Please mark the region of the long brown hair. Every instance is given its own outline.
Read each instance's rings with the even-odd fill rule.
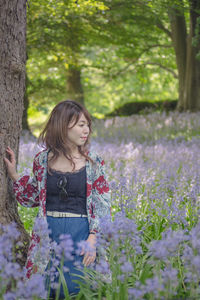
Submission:
[[[88,138],[86,142],[83,146],[78,146],[78,150],[80,154],[84,156],[88,160],[90,160],[93,164],[93,160],[86,154],[88,153],[89,139],[92,132],[91,123],[91,118],[89,113],[84,106],[77,102],[73,100],[66,100],[57,104],[52,111],[46,124],[38,139],[38,143],[45,145],[51,151],[53,155],[49,160],[48,169],[48,173],[51,163],[57,159],[60,154],[62,154],[71,162],[73,166],[73,171],[75,167],[75,164],[72,158],[71,151],[67,138],[68,126],[71,121],[75,120],[73,126],[75,126],[80,118],[81,114],[83,114],[88,122],[89,126],[89,133]]]

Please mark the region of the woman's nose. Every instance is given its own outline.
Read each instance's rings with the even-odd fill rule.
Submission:
[[[89,134],[89,129],[90,128],[86,127],[84,129],[84,134]]]

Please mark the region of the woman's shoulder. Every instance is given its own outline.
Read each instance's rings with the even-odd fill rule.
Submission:
[[[95,151],[93,150],[89,150],[91,151],[88,151],[87,155],[95,162],[97,163],[100,162],[100,164],[103,160],[104,161],[102,157]]]
[[[37,153],[34,158],[35,163],[42,164],[40,163],[44,162],[44,159],[46,162],[48,152],[49,150],[45,148],[38,152]]]

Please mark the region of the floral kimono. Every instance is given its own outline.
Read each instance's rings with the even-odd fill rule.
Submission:
[[[35,222],[30,243],[26,265],[27,271],[26,275],[29,279],[32,273],[38,272],[42,274],[44,272],[49,260],[49,251],[46,252],[42,251],[42,258],[38,259],[37,250],[40,246],[41,239],[44,239],[47,245],[50,241],[48,237],[40,236],[38,233],[38,226],[37,221],[39,217],[47,227],[46,212],[46,192],[47,172],[48,154],[49,150],[45,149],[36,155],[33,162],[33,177],[26,175],[21,177],[12,184],[16,199],[20,204],[26,207],[39,207],[38,217]],[[106,178],[104,163],[103,159],[93,152],[87,152],[88,156],[94,161],[94,165],[88,160],[86,161],[87,191],[86,206],[89,224],[89,230],[97,232],[99,231],[99,221],[101,217],[110,216],[110,193],[108,184]],[[45,248],[50,250],[50,245]]]

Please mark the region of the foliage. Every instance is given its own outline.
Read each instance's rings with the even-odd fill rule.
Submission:
[[[28,38],[27,43],[28,57],[27,70],[29,79],[28,92],[32,105],[32,101],[37,108],[41,102],[43,106],[50,103],[55,104],[62,97],[66,97],[66,79],[69,66],[78,65],[81,54],[81,46],[88,42],[88,38],[94,31],[91,23],[87,21],[89,16],[95,16],[96,10],[101,10],[105,8],[101,1],[81,1],[81,5],[77,4],[74,0],[70,1],[57,1],[51,2],[41,1],[39,5],[37,1],[32,1],[28,13],[28,30],[27,34]]]
[[[153,102],[149,101],[129,102],[128,102],[121,106],[116,108],[115,110],[110,113],[106,115],[106,117],[113,116],[129,116],[133,114],[144,113],[148,113],[151,111],[161,111],[165,110],[166,111],[175,110],[175,109],[177,105],[177,100],[171,100],[169,101],[159,101]]]
[[[162,25],[169,30],[169,23],[166,10],[161,4],[157,6],[148,1],[137,2],[127,1],[83,1],[79,2],[70,0],[50,2],[41,1],[39,6],[36,1],[32,1],[28,13],[28,56],[27,69],[29,80],[28,91],[31,107],[37,108],[51,106],[67,96],[66,90],[67,70],[72,65],[77,65],[81,70],[86,106],[93,115],[101,116],[123,103],[150,99],[151,101],[172,98],[177,98],[177,78],[174,53],[170,39],[158,25],[162,20]]]

